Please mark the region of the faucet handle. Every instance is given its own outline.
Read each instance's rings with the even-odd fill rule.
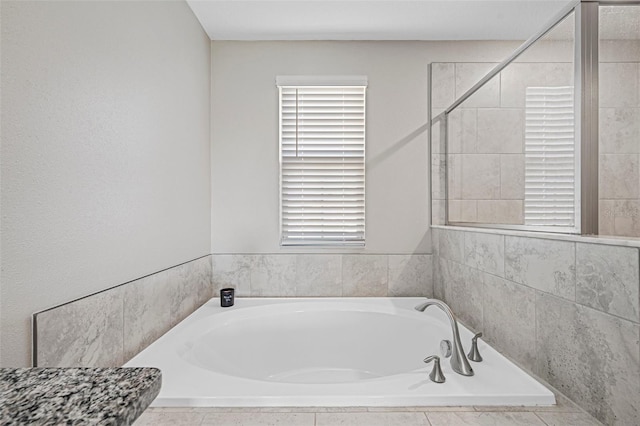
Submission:
[[[476,362],[480,362],[484,360],[483,359],[479,352],[477,344],[477,340],[478,338],[483,336],[482,332],[475,334],[473,338],[472,339],[472,346],[470,351],[468,355],[469,360]]]
[[[432,381],[436,383],[445,383],[446,379],[441,369],[439,356],[433,355],[424,359],[424,362],[427,363],[434,361],[434,366],[429,376]]]

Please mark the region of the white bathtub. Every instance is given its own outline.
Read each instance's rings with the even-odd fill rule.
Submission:
[[[152,406],[396,406],[469,405],[554,405],[556,400],[551,392],[483,342],[479,340],[479,349],[485,361],[478,363],[470,362],[476,374],[468,378],[453,372],[447,358],[441,361],[446,380],[444,384],[433,383],[427,378],[432,366],[422,363],[426,356],[439,354],[440,340],[453,338],[445,313],[434,305],[422,313],[413,309],[425,298],[298,298],[288,299],[238,298],[232,308],[221,308],[215,297],[127,363],[126,367],[151,366],[161,368],[163,375],[162,390]],[[466,352],[470,348],[472,333],[460,325],[461,339]]]

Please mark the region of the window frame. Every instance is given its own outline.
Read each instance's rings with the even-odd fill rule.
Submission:
[[[366,99],[368,84],[367,76],[279,76],[275,79],[278,92],[278,144],[279,178],[279,247],[356,247],[363,248],[366,244],[366,108]],[[283,88],[318,88],[316,87],[337,88],[363,88],[362,95],[363,120],[362,129],[362,225],[361,239],[354,240],[342,239],[302,239],[294,241],[285,237],[284,228],[285,221],[283,201],[284,177],[283,170],[284,166],[283,145]]]

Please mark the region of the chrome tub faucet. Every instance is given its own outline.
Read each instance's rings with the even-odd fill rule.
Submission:
[[[459,331],[457,322],[453,313],[447,304],[442,301],[435,299],[428,299],[427,301],[415,307],[416,310],[423,312],[430,306],[434,305],[440,308],[448,316],[452,330],[453,338],[453,345],[450,363],[454,371],[465,376],[473,376],[474,372],[467,359],[462,345],[460,339]]]

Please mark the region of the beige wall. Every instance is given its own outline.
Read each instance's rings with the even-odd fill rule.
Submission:
[[[2,11],[2,171],[1,203],[2,289],[1,348],[2,366],[25,366],[30,364],[30,321],[32,313],[210,253],[209,120],[210,42],[185,2],[1,2]]]
[[[214,42],[212,46],[212,253],[276,253],[286,251],[279,247],[279,230],[278,101],[275,81],[276,75],[299,74],[365,74],[370,79],[367,93],[366,202],[366,248],[352,251],[367,253],[407,254],[431,252],[428,228],[428,183],[426,134],[423,127],[427,121],[427,63],[442,61],[500,61],[519,44],[515,43],[433,42]]]

